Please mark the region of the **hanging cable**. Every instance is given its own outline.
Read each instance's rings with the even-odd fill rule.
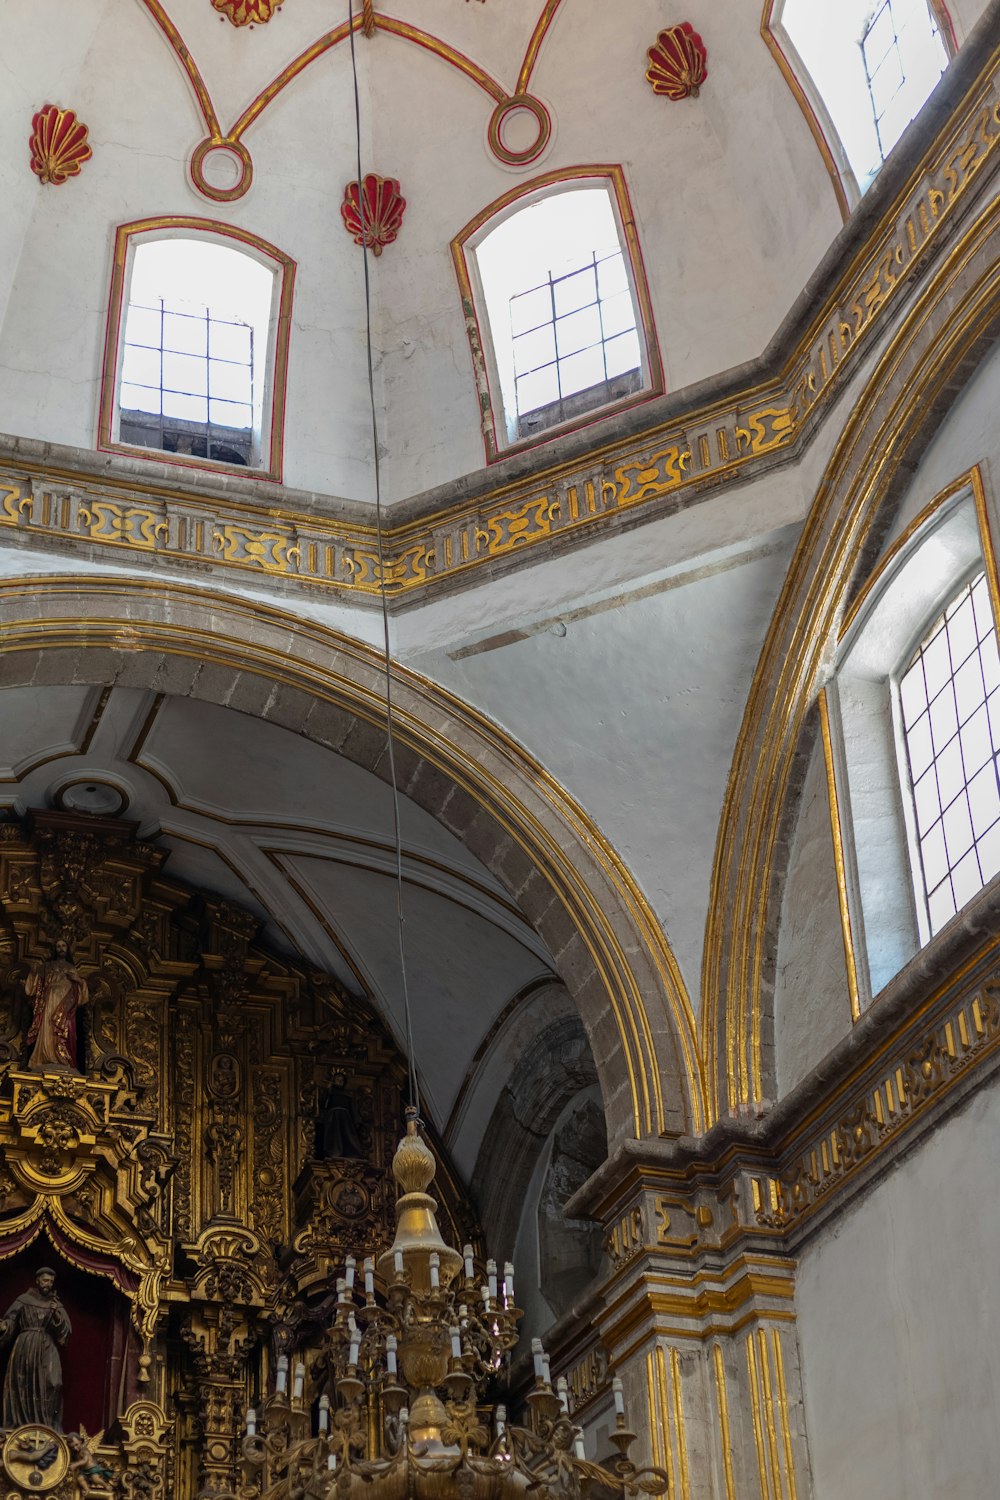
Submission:
[[[354,0],[348,0],[349,35],[355,115],[358,193],[364,275],[364,293],[368,384],[373,448],[377,552],[383,634],[383,655],[386,687],[387,745],[393,812],[396,871],[396,896],[398,945],[404,1007],[405,1036],[411,1105],[419,1113],[419,1093],[414,1055],[410,1003],[407,978],[404,932],[402,847],[399,795],[395,761],[389,615],[383,554],[383,527],[377,411],[374,382],[370,271],[366,232],[362,163],[360,98],[355,43]]]

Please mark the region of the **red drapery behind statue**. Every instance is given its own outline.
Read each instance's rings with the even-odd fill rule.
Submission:
[[[56,1290],[69,1316],[73,1333],[61,1352],[64,1392],[64,1429],[77,1430],[82,1423],[91,1434],[110,1424],[117,1412],[129,1335],[129,1302],[106,1277],[86,1272],[69,1263],[44,1231],[10,1258],[0,1261],[0,1314],[6,1311],[17,1296],[30,1287],[39,1268],[47,1264],[56,1274]],[[6,1374],[9,1345],[0,1356],[0,1381]],[[17,1242],[0,1240],[0,1255]],[[97,1260],[73,1246],[75,1257]]]

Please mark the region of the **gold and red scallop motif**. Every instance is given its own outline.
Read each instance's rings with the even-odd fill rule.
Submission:
[[[29,139],[31,168],[44,184],[60,185],[80,172],[82,166],[93,154],[88,141],[88,127],[79,121],[73,109],[65,110],[51,104],[47,104],[32,117],[32,131]]]
[[[212,0],[213,7],[227,17],[233,25],[239,27],[247,25],[263,24],[269,21],[282,4],[284,0]]]
[[[377,256],[381,254],[383,248],[396,239],[406,206],[406,200],[402,197],[398,180],[371,173],[365,176],[361,185],[356,181],[346,184],[341,210],[345,226],[357,245],[365,245]]]
[[[702,39],[689,22],[683,22],[660,32],[654,45],[647,50],[649,65],[645,74],[655,93],[677,100],[697,96],[701,85],[707,76],[707,51]]]

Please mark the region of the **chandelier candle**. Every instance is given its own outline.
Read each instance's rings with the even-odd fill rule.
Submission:
[[[514,1304],[512,1267],[504,1265],[504,1295],[498,1299],[497,1265],[491,1259],[480,1282],[470,1245],[460,1253],[442,1238],[430,1187],[437,1164],[419,1133],[412,1107],[392,1165],[399,1189],[394,1244],[374,1262],[364,1259],[364,1302],[355,1286],[356,1257],[349,1258],[319,1353],[295,1350],[292,1400],[287,1397],[288,1355],[279,1358],[274,1392],[248,1420],[243,1449],[246,1489],[266,1500],[308,1495],[311,1500],[522,1500],[531,1491],[536,1500],[596,1500],[600,1489],[620,1500],[667,1493],[668,1476],[659,1469],[638,1469],[627,1456],[635,1435],[627,1429],[618,1381],[615,1431],[609,1435],[619,1454],[609,1468],[584,1460],[581,1431],[572,1421],[566,1377],[553,1386],[541,1341],[533,1340],[534,1382],[526,1397],[526,1427],[509,1423],[505,1404],[487,1413],[478,1403],[506,1371],[522,1314]]]

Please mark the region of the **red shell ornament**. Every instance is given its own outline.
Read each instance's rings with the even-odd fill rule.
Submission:
[[[80,172],[82,166],[93,154],[87,140],[89,128],[81,123],[73,110],[63,110],[48,103],[32,117],[32,134],[29,139],[31,168],[43,183],[59,185]]]
[[[648,51],[649,65],[645,74],[655,93],[665,95],[674,101],[696,96],[707,75],[706,59],[707,53],[702,39],[689,22],[684,22],[661,31],[656,42]]]
[[[245,25],[264,24],[270,20],[275,11],[279,9],[284,0],[212,0],[213,7],[225,15],[234,26],[240,27]]]
[[[385,246],[395,240],[403,218],[406,202],[400,193],[400,181],[370,173],[364,177],[360,192],[358,181],[348,183],[345,189],[341,212],[346,227],[356,244],[368,247],[377,257]]]

